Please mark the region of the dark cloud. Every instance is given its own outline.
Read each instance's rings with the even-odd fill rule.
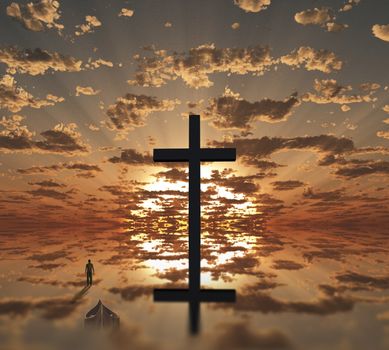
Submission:
[[[65,101],[62,97],[58,97],[50,94],[46,95],[46,99],[40,99],[36,98],[30,93],[23,89],[23,88],[16,85],[16,82],[12,76],[8,75],[4,75],[0,80],[0,109],[6,109],[14,113],[19,111],[25,107],[29,107],[37,109],[47,106],[52,106],[59,102]]]
[[[304,268],[305,266],[299,263],[293,261],[287,260],[274,260],[272,267],[273,268],[277,270],[298,270]]]
[[[52,165],[46,166],[34,166],[29,168],[21,169],[16,169],[17,173],[24,175],[37,175],[35,174],[44,175],[55,175],[57,172],[65,170],[74,170],[77,177],[84,177],[86,178],[95,177],[97,172],[102,172],[102,169],[98,165],[79,162],[71,162],[67,163],[60,163]]]
[[[109,289],[109,293],[110,292],[114,294],[119,294],[123,300],[129,301],[133,301],[141,297],[145,296],[149,296],[151,295],[153,290],[153,286],[141,285],[135,285],[133,286],[129,286],[121,288],[117,287],[113,287]]]
[[[229,170],[225,169],[224,171],[212,170],[210,179],[203,179],[202,183],[214,184],[218,186],[223,186],[229,188],[232,192],[237,193],[250,194],[254,193],[259,189],[259,185],[255,182],[258,180],[263,178],[263,174],[258,174],[243,176],[238,176],[231,174]]]
[[[41,263],[43,264],[31,265],[30,264],[29,268],[41,269],[42,270],[47,271],[56,270],[54,269],[60,268],[65,266],[65,264],[59,263]]]
[[[51,188],[54,187],[61,188],[66,187],[66,185],[59,183],[56,182],[52,180],[47,180],[43,181],[31,183],[28,184],[32,185],[35,185],[43,187],[47,187]]]
[[[49,71],[72,72],[77,72],[81,70],[82,61],[74,58],[70,56],[66,56],[56,52],[50,52],[37,48],[33,50],[28,49],[24,50],[20,50],[16,47],[7,47],[5,48],[0,48],[0,62],[7,65],[7,72],[11,74],[20,73],[26,73],[32,75],[39,75],[44,74]]]
[[[51,253],[34,254],[28,257],[29,260],[33,260],[41,262],[50,261],[55,261],[55,260],[68,257],[69,255],[68,253],[64,251],[58,250],[59,251],[49,252]]]
[[[55,190],[43,187],[37,189],[28,191],[26,192],[28,193],[35,197],[44,197],[51,198],[63,201],[64,200],[70,199],[71,197],[68,193],[64,192],[60,192]]]
[[[146,124],[146,120],[149,115],[156,112],[167,111],[172,111],[179,102],[178,100],[158,100],[156,97],[144,95],[137,95],[129,93],[124,96],[117,99],[115,104],[109,106],[106,113],[109,118],[107,125],[111,130],[121,130],[128,131],[138,127],[144,126]]]
[[[81,134],[76,131],[77,125],[73,123],[67,125],[61,124],[56,125],[53,129],[42,132],[41,135],[46,140],[42,141],[38,141],[35,143],[37,148],[48,152],[57,153],[63,153],[71,155],[76,154],[84,154],[89,152],[89,146],[83,142],[81,138]]]
[[[184,182],[188,181],[188,173],[187,171],[174,168],[173,168],[166,171],[159,172],[153,176],[157,178],[161,178],[169,182],[170,182],[174,183],[179,181]]]
[[[240,156],[240,161],[245,164],[249,166],[253,166],[260,169],[264,171],[263,173],[263,177],[269,176],[269,177],[277,175],[268,171],[284,166],[268,160],[262,159],[260,155],[259,157],[246,156],[243,154],[241,155]]]
[[[89,152],[90,146],[83,142],[81,135],[77,130],[77,125],[73,123],[67,124],[68,125],[60,124],[56,125],[53,129],[45,131],[40,134],[44,140],[34,140],[33,133],[29,131],[27,127],[21,124],[22,118],[18,116],[14,116],[8,119],[4,118],[0,121],[0,126],[4,127],[0,132],[0,150],[6,153],[10,152],[39,153],[57,153],[69,156],[80,155],[84,155]]]
[[[361,254],[359,250],[351,246],[345,246],[345,244],[340,242],[333,241],[323,240],[323,243],[317,242],[319,243],[314,244],[314,249],[306,251],[303,254],[304,259],[309,263],[313,263],[315,259],[326,259],[332,261],[345,262],[348,255],[356,255]],[[320,213],[322,213],[324,209],[320,208]]]
[[[355,164],[342,167],[338,169],[335,173],[337,175],[344,178],[356,178],[367,175],[385,175],[389,174],[389,162],[385,161],[368,161],[370,162],[359,164]]]
[[[248,285],[244,288],[248,291],[250,290],[254,291],[257,291],[262,290],[260,291],[269,290],[282,286],[284,286],[285,285],[268,278],[273,278],[277,276],[275,275],[262,273],[263,276],[260,275],[262,274],[258,274],[257,277],[263,277],[259,282],[251,285]]]
[[[0,300],[0,315],[23,316],[34,310],[41,311],[43,318],[50,320],[63,319],[69,316],[83,303],[83,299],[76,299],[65,297],[58,297],[54,298],[47,298],[34,300],[12,299],[6,299]]]
[[[277,122],[285,121],[292,115],[292,109],[300,104],[300,103],[295,94],[283,101],[277,101],[269,99],[264,99],[260,101],[252,102],[247,101],[241,98],[239,94],[235,93],[228,89],[226,89],[224,95],[210,100],[210,104],[207,108],[205,114],[207,118],[212,120],[212,125],[221,129],[239,129],[247,131],[251,129],[251,124],[256,121]]]
[[[62,166],[61,165],[53,164],[55,165],[47,166],[34,166],[29,168],[21,169],[16,169],[17,173],[25,175],[34,175],[39,174],[50,175],[55,173],[58,171],[62,170]]]
[[[353,93],[353,87],[349,85],[345,86],[338,84],[336,80],[332,79],[320,80],[315,78],[314,85],[314,93],[309,92],[301,96],[302,100],[306,102],[311,102],[319,104],[325,104],[332,103],[346,105],[353,103],[369,102],[372,103],[377,99],[373,96],[376,91],[377,84],[369,83],[362,84],[360,88],[364,93]],[[348,111],[348,108],[344,109]]]
[[[25,316],[32,308],[32,306],[30,302],[21,300],[0,300],[0,315],[21,316]]]
[[[327,202],[332,201],[338,201],[344,197],[344,195],[345,189],[343,188],[330,191],[315,191],[310,187],[304,191],[303,196],[304,198],[311,199],[315,199],[325,201]]]
[[[389,289],[389,276],[373,276],[359,273],[350,271],[344,273],[340,273],[335,276],[336,280],[344,285],[347,289],[356,290],[385,290]]]
[[[51,279],[43,277],[24,276],[17,279],[18,282],[22,282],[29,283],[34,285],[39,284],[43,284],[52,286],[63,287],[76,287],[74,288],[84,287],[86,282],[85,279],[77,280],[66,281],[60,280]],[[101,281],[101,279],[94,279],[93,282],[94,285],[98,285]]]
[[[63,319],[66,318],[75,312],[78,308],[84,301],[82,298],[75,299],[74,297],[68,298],[63,297],[61,298],[44,299],[35,303],[34,307],[37,309],[42,311],[42,317],[49,320]]]
[[[284,150],[309,150],[323,154],[343,154],[354,150],[354,144],[352,140],[345,138],[340,138],[330,135],[321,135],[319,136],[310,136],[290,138],[273,137],[273,138],[266,137],[249,139],[243,138],[236,138],[232,141],[216,141],[210,142],[210,145],[218,147],[236,147],[238,156],[242,155],[241,161],[248,165],[255,165],[257,161],[270,156],[274,153]]]
[[[329,315],[342,312],[347,312],[352,310],[356,301],[354,298],[335,294],[330,296],[326,295],[320,297],[314,301],[286,301],[274,298],[269,294],[258,291],[249,290],[249,293],[241,292],[235,305],[230,305],[226,304],[222,305],[216,305],[215,308],[233,308],[236,310],[241,311],[269,313],[278,313],[289,312],[318,315]]]
[[[109,193],[114,196],[119,196],[117,197],[125,196],[125,197],[129,195],[131,190],[131,188],[126,187],[118,185],[106,185],[99,188],[100,191],[104,191]]]
[[[227,281],[231,281],[231,278],[227,276],[230,275],[234,276],[238,274],[249,275],[257,275],[256,269],[260,263],[257,257],[248,254],[242,257],[238,256],[235,256],[225,263],[219,264],[210,268],[203,268],[202,271],[205,272],[210,272],[213,280],[218,280],[221,278]]]
[[[76,177],[85,178],[95,178],[98,172],[102,172],[102,170],[98,165],[79,162],[68,162],[70,163],[65,163],[61,164],[64,170],[71,170],[75,171],[76,175]]]
[[[90,172],[100,172],[102,171],[100,167],[98,165],[85,163],[79,162],[70,162],[68,163],[62,163],[61,166],[66,169],[68,170],[72,170]]]
[[[303,187],[305,184],[303,182],[296,180],[287,180],[285,181],[277,181],[270,183],[273,185],[273,189],[278,191],[282,191],[293,190],[293,189]]]
[[[119,157],[115,156],[108,159],[109,162],[114,163],[121,163],[129,165],[141,165],[152,164],[153,162],[152,156],[148,153],[143,153],[143,154],[139,152],[134,149],[124,149],[126,150],[122,150],[121,154]]]
[[[21,125],[21,121],[25,118],[15,115],[7,119],[8,118],[3,117],[0,122],[0,126],[4,129],[0,131],[0,150],[7,152],[14,150],[29,150],[33,147],[32,142],[33,133],[29,131],[26,126]]]
[[[175,268],[171,268],[156,273],[155,276],[161,279],[166,279],[174,283],[177,282],[185,282],[188,276],[188,272],[187,269],[180,270]]]

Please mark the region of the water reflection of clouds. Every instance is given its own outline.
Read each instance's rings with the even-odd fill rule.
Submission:
[[[247,344],[277,344],[282,348],[288,348],[301,341],[283,325],[259,328],[258,314],[266,318],[274,314],[290,320],[307,315],[311,317],[343,317],[359,312],[360,307],[367,307],[369,311],[389,301],[383,294],[389,287],[388,283],[389,277],[385,272],[387,243],[382,241],[382,236],[367,235],[363,232],[352,235],[326,232],[269,232],[263,225],[258,235],[241,232],[234,227],[229,231],[216,231],[212,239],[211,230],[204,232],[203,263],[203,281],[210,286],[237,286],[238,298],[236,304],[210,305],[203,310],[203,317],[208,324],[202,336],[205,342],[209,329],[214,329],[211,342],[214,349],[224,345],[226,336],[232,329],[239,330],[248,337]],[[2,258],[11,258],[25,262],[18,266],[16,275],[2,275],[3,292],[0,308],[3,320],[10,319],[28,323],[31,319],[70,320],[77,324],[94,300],[101,295],[111,302],[124,320],[133,321],[141,312],[152,313],[152,318],[161,319],[163,309],[152,304],[152,288],[185,287],[187,274],[185,232],[170,234],[159,228],[159,232],[150,231],[152,237],[159,237],[155,241],[146,234],[133,234],[130,230],[100,232],[72,233],[65,231],[37,233],[34,237],[29,235],[14,251],[9,247],[11,236],[1,242]],[[86,256],[92,256],[97,270],[96,285],[84,296],[72,304],[72,297],[81,289],[83,282],[82,271]],[[152,342],[154,325],[142,322],[141,333]],[[4,292],[6,284],[23,290],[16,298],[12,298]],[[59,264],[51,270],[36,269],[33,264]],[[384,323],[386,318],[377,316],[376,323]],[[243,315],[250,315],[251,322],[242,319]],[[39,287],[39,296],[32,291]],[[234,238],[241,243],[231,244]],[[4,259],[2,270],[8,265]],[[89,253],[84,247],[94,248]],[[44,236],[49,244],[44,246]],[[23,244],[30,249],[20,249]],[[231,344],[238,340],[230,339]],[[74,328],[70,332],[79,332]],[[151,348],[160,348],[153,344]]]
[[[244,333],[247,346],[291,348],[304,342],[302,329],[291,334],[290,323],[309,317],[318,326],[321,318],[332,317],[342,326],[341,320],[350,319],[365,309],[368,316],[376,309],[375,323],[380,330],[386,321],[381,308],[389,302],[384,294],[389,288],[387,268],[388,244],[385,233],[379,231],[351,230],[347,227],[326,230],[307,228],[312,222],[301,221],[291,226],[277,220],[277,213],[289,214],[283,202],[270,194],[250,191],[257,186],[253,177],[234,176],[232,171],[210,171],[203,194],[202,241],[202,280],[205,288],[237,288],[237,303],[203,306],[204,334],[200,336],[199,342],[212,348],[231,348],[240,341],[229,334],[233,331]],[[164,189],[148,188],[138,184],[130,191],[120,186],[102,189],[111,193],[120,209],[114,213],[122,217],[121,226],[107,222],[108,227],[62,228],[20,232],[15,240],[15,235],[5,234],[0,244],[0,250],[3,261],[0,265],[2,286],[0,307],[1,319],[20,323],[19,328],[33,320],[46,328],[46,320],[55,320],[57,341],[63,337],[59,322],[65,321],[69,333],[78,334],[83,314],[100,298],[108,301],[111,307],[129,326],[139,330],[140,348],[154,348],[173,347],[177,323],[186,324],[186,306],[153,306],[152,293],[153,288],[184,288],[187,284],[187,233],[186,194],[168,185]],[[334,201],[352,201],[341,193],[310,193],[304,197],[313,204],[322,203],[335,207]],[[87,258],[92,258],[97,272],[95,285],[85,294],[80,293],[84,283],[83,268]],[[163,337],[156,323],[166,319],[166,311],[173,320],[163,329],[166,334],[165,343],[156,345],[154,340]],[[183,176],[179,171],[160,174],[168,182]],[[217,182],[224,176],[223,191],[216,191],[212,181]],[[272,319],[276,316],[283,321],[266,324],[263,320]],[[15,274],[5,273],[13,261]],[[182,345],[185,344],[186,327],[182,327]],[[326,325],[322,332],[329,332],[330,326]],[[243,204],[251,210],[240,210]],[[2,324],[2,332],[8,327]]]

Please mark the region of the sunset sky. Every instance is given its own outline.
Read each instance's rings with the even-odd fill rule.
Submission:
[[[187,282],[187,164],[155,164],[152,159],[153,148],[188,147],[188,115],[200,114],[202,147],[236,147],[237,162],[202,164],[202,284],[209,287],[237,288],[238,300],[235,305],[215,305],[203,308],[202,321],[218,331],[205,333],[200,340],[210,348],[365,349],[374,337],[373,350],[389,347],[388,267],[389,183],[389,2],[385,0],[195,0],[67,1],[39,0],[32,3],[25,1],[1,1],[0,6],[0,257],[0,337],[10,349],[25,349],[33,320],[38,318],[41,332],[52,329],[53,338],[46,345],[57,349],[64,336],[58,329],[74,332],[83,316],[101,297],[127,322],[131,334],[147,333],[150,339],[140,339],[137,348],[173,347],[175,328],[160,330],[156,323],[166,312],[180,320],[180,345],[186,342],[186,306],[163,306],[152,304],[152,287],[165,285],[185,286]],[[92,258],[98,271],[96,288],[69,306],[69,299],[83,284],[83,270],[87,258]],[[309,322],[322,333],[306,335],[304,326]],[[246,345],[230,335],[235,333],[246,334]],[[41,339],[30,342],[31,349],[39,348]],[[362,336],[367,320],[374,325]],[[320,317],[336,314],[333,323]]]

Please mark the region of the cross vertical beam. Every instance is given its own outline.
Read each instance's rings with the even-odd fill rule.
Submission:
[[[200,147],[200,115],[190,115],[189,120],[189,149],[154,149],[153,157],[154,161],[170,162],[181,162],[185,161],[189,163],[189,229],[189,289],[154,289],[154,301],[171,302],[189,302],[189,308],[190,330],[192,334],[196,334],[199,328],[200,308],[200,302],[235,302],[236,296],[235,290],[229,289],[201,289],[201,237],[200,233],[201,227],[201,220],[200,197],[201,193],[200,182],[201,179],[200,166],[201,161],[236,161],[236,149],[230,148],[219,148],[212,149]]]
[[[200,194],[200,180],[201,176],[200,171],[200,120],[198,116],[190,116],[189,148],[191,151],[189,158],[189,235],[189,290],[192,297],[196,297],[199,293],[200,289],[201,249],[200,227],[201,223]]]

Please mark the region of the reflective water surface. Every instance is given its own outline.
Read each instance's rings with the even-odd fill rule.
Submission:
[[[237,288],[237,300],[236,304],[210,303],[201,305],[201,330],[198,336],[189,335],[189,306],[185,303],[154,303],[152,297],[153,287],[185,287],[187,282],[186,226],[182,224],[174,228],[166,222],[147,226],[148,220],[131,223],[137,229],[114,228],[98,232],[93,228],[75,228],[50,229],[33,232],[1,233],[0,339],[3,349],[68,349],[73,348],[174,349],[191,348],[222,349],[386,349],[389,345],[389,302],[388,243],[386,232],[362,232],[342,230],[319,232],[281,227],[266,230],[259,217],[252,216],[250,232],[244,231],[237,221],[231,226],[217,229],[208,223],[203,229],[202,272],[202,286],[209,288]],[[120,316],[121,328],[117,333],[84,331],[83,321],[85,314],[100,300]],[[93,287],[85,289],[84,267],[88,258],[92,259],[96,270]]]

